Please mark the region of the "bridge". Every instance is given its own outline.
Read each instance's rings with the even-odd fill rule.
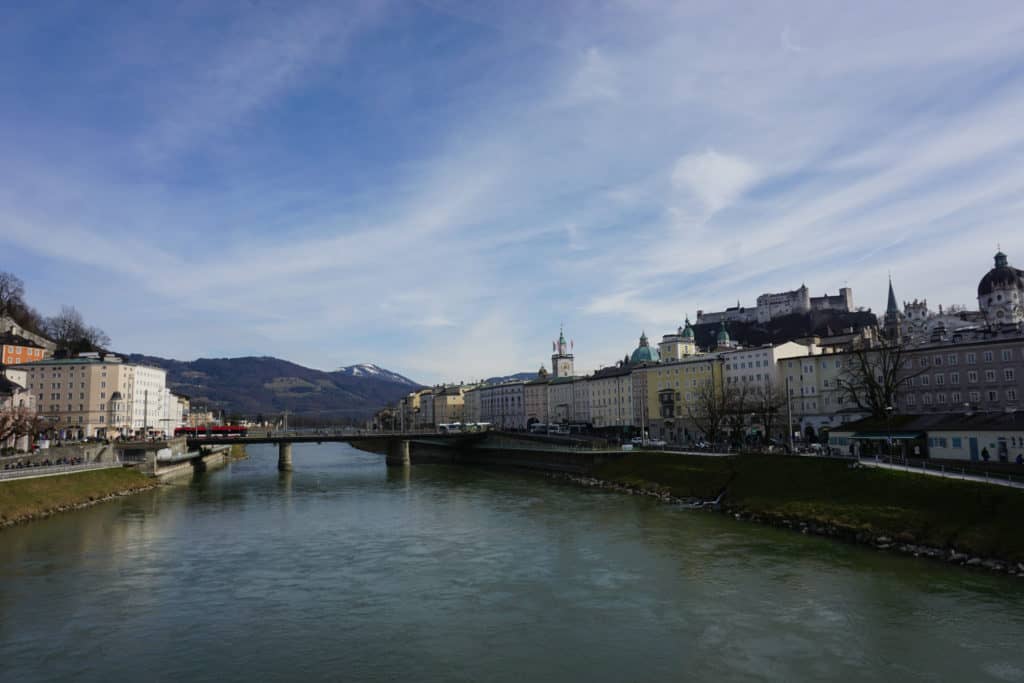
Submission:
[[[415,443],[421,446],[445,448],[458,448],[469,442],[484,439],[486,432],[473,432],[445,434],[434,431],[378,432],[352,430],[301,432],[292,431],[278,432],[273,431],[257,432],[250,431],[246,436],[227,436],[187,437],[187,445],[190,450],[213,445],[240,445],[273,444],[278,446],[278,470],[283,471],[292,471],[292,445],[298,443],[348,443],[361,450],[386,454],[386,463],[390,466],[403,466],[411,464],[411,444]]]
[[[623,457],[621,448],[610,447],[603,443],[576,437],[557,437],[493,431],[480,432],[444,433],[432,431],[377,432],[355,430],[284,432],[271,431],[257,432],[250,431],[246,436],[187,437],[189,450],[212,445],[274,444],[278,446],[278,470],[289,471],[293,470],[292,445],[298,443],[348,443],[357,449],[386,455],[386,465],[399,467],[418,462],[468,463],[510,466],[544,470],[585,472],[598,463]]]

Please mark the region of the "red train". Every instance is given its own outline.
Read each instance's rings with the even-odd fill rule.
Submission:
[[[219,438],[228,437],[242,437],[247,436],[248,428],[243,426],[210,426],[188,427],[176,427],[173,435],[177,436],[200,437],[198,438],[209,437]]]

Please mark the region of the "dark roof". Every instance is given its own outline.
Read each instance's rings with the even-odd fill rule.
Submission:
[[[36,348],[44,348],[43,346],[29,339],[9,331],[0,335],[0,345],[6,345]]]
[[[888,421],[884,418],[870,417],[847,423],[831,431],[866,431],[884,433],[939,431],[1024,431],[1024,411],[1009,412],[943,413],[920,415],[894,415]]]
[[[998,252],[995,257],[995,265],[980,281],[978,287],[978,296],[984,296],[990,294],[997,288],[1009,287],[1024,290],[1024,272],[1009,265],[1005,254]]]
[[[596,380],[614,377],[630,375],[632,371],[632,366],[613,366],[606,368],[600,369],[594,372],[592,376],[587,379]]]

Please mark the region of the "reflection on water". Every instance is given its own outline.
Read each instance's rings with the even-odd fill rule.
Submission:
[[[647,500],[574,487],[532,475],[436,466],[386,469],[381,456],[360,453],[343,445],[295,446],[293,472],[276,472],[276,450],[251,448],[251,457],[200,478],[0,533],[0,656],[4,680],[117,680],[135,678],[244,680],[349,679],[466,680],[905,680],[1024,681],[1024,582],[966,571],[660,505]]]

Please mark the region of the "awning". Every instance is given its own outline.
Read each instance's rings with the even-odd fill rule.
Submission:
[[[912,433],[904,432],[888,434],[889,433],[867,432],[857,432],[850,438],[865,440],[880,440],[885,441],[890,440],[912,440],[925,437],[924,432],[914,432]]]

